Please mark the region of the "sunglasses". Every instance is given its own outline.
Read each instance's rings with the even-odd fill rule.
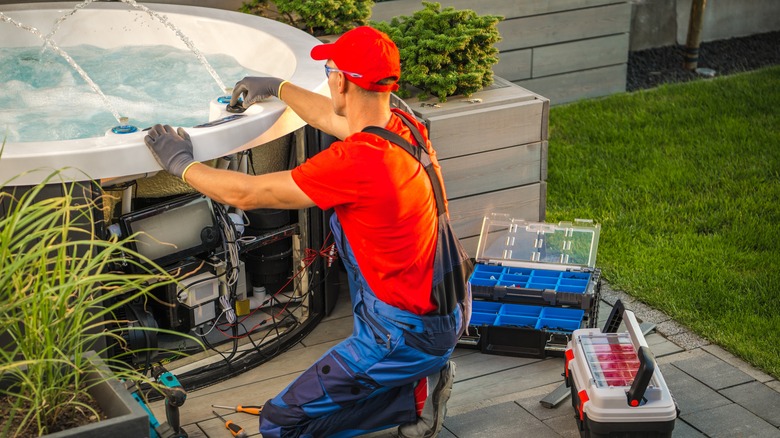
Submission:
[[[331,67],[326,64],[324,67],[325,67],[326,77],[329,77],[332,72],[340,72],[351,77],[356,78],[362,78],[362,74],[355,73],[342,70]]]

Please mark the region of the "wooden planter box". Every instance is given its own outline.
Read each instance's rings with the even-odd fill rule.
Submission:
[[[150,438],[150,419],[143,407],[136,401],[121,382],[116,379],[105,380],[102,376],[110,372],[104,362],[95,353],[87,353],[95,366],[95,370],[88,374],[89,379],[104,380],[89,391],[108,418],[95,423],[88,424],[80,427],[45,435],[46,438],[104,438],[108,437],[115,438]]]
[[[483,218],[490,213],[496,212],[531,221],[543,221],[545,217],[548,137],[549,99],[495,76],[493,85],[467,98],[460,96],[449,97],[447,102],[439,103],[435,98],[423,101],[413,98],[403,100],[413,112],[426,123],[443,172],[453,227],[471,257],[475,255]]]

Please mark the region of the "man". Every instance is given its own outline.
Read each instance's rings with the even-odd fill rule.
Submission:
[[[462,325],[460,309],[433,293],[434,265],[441,257],[437,255],[440,224],[431,178],[417,159],[398,146],[374,134],[361,131],[370,126],[383,127],[429,153],[439,184],[441,175],[424,126],[398,110],[391,110],[389,99],[401,74],[398,48],[385,34],[366,26],[344,33],[335,43],[316,46],[310,54],[316,60],[324,60],[331,98],[305,90],[278,78],[247,77],[236,84],[230,105],[250,105],[272,95],[281,99],[310,125],[342,139],[291,171],[254,176],[212,168],[192,160],[192,144],[184,130],[158,125],[151,129],[145,141],[164,168],[214,200],[246,210],[260,208],[300,209],[315,206],[336,211],[331,223],[338,250],[347,270],[354,316],[353,335],[331,349],[281,393],[264,405],[259,426],[263,436],[348,437],[399,425],[400,437],[433,437],[441,430],[456,368],[449,358]],[[423,145],[415,142],[414,129],[420,131]]]

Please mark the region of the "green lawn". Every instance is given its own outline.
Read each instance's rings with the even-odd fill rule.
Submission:
[[[780,375],[780,177],[780,66],[755,72],[662,87],[652,90],[620,95],[551,108],[550,125],[547,222],[589,217],[602,224],[597,263],[609,283],[674,318],[694,331],[775,377]]]

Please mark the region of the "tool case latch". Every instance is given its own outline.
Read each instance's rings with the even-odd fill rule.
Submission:
[[[567,348],[565,351],[565,367],[564,376],[566,379],[566,383],[568,387],[569,382],[568,377],[569,379],[569,364],[574,358],[574,352],[572,348]]]

